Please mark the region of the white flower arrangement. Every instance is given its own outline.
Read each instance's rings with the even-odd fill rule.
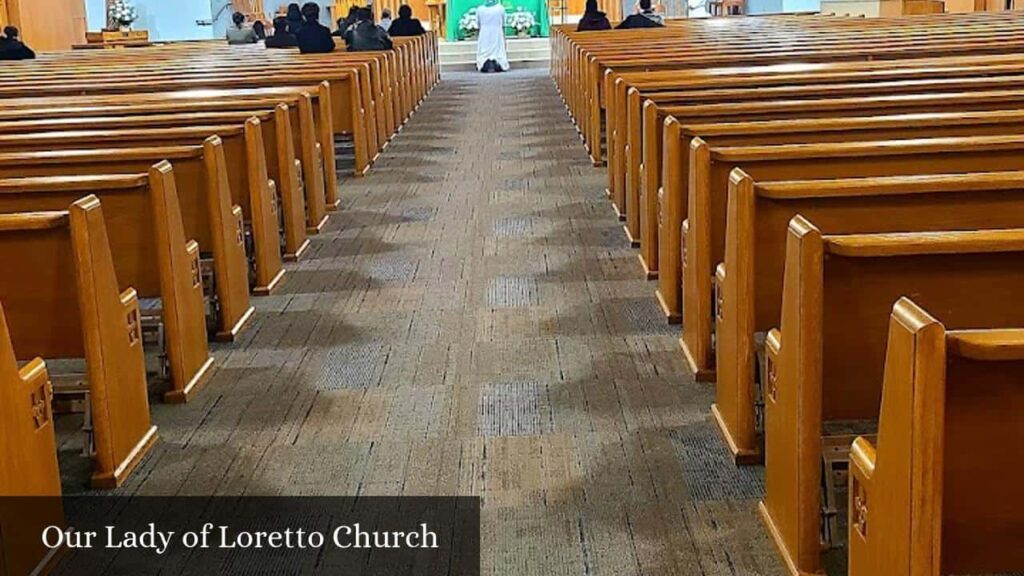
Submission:
[[[114,0],[110,3],[108,15],[111,24],[123,27],[130,27],[138,18],[138,14],[136,9],[130,2],[130,0]]]
[[[530,34],[537,23],[534,14],[522,7],[517,7],[515,11],[508,17],[506,25],[514,29],[517,34],[522,35]]]
[[[470,8],[460,19],[458,25],[459,32],[464,37],[468,37],[475,36],[479,31],[479,25],[476,8]]]

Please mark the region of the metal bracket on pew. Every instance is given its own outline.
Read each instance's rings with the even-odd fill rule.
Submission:
[[[89,384],[85,373],[50,374],[53,387],[53,394],[52,407],[54,414],[83,414],[83,422],[81,430],[84,434],[82,449],[82,457],[92,458],[95,453],[94,448],[92,414]]]
[[[864,436],[874,443],[877,439],[877,435],[857,434],[828,435],[822,438],[822,474],[821,533],[822,549],[830,549],[839,546],[836,537],[840,534],[839,517],[841,511],[839,507],[841,493],[846,493],[849,480],[849,463],[851,447],[854,439],[859,436]],[[872,428],[877,431],[877,425]]]

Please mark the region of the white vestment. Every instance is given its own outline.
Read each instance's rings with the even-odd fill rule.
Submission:
[[[498,3],[492,6],[482,6],[477,9],[477,15],[479,27],[479,31],[476,64],[479,71],[487,60],[494,60],[504,70],[509,70],[509,66],[504,33],[506,13],[502,4]]]

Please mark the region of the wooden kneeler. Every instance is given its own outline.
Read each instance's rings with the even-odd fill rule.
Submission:
[[[1024,372],[1024,329],[950,330],[908,298],[896,302],[890,320],[877,447],[862,436],[854,441],[851,453],[849,528],[849,576],[881,576],[1012,573],[1024,570],[1024,502],[1019,493],[1021,464],[1024,460],[1024,421],[1018,413],[1024,398],[1021,376]]]
[[[9,273],[0,274],[0,299],[6,307],[8,325],[15,350],[24,357],[85,358],[94,428],[95,459],[91,485],[96,488],[112,488],[122,484],[157,440],[157,428],[151,424],[142,343],[141,318],[135,289],[119,290],[100,202],[94,195],[76,201],[67,211],[0,215],[0,259]]]
[[[0,179],[0,214],[62,209],[84,195],[94,194],[103,202],[115,271],[122,287],[132,286],[141,298],[160,298],[171,387],[164,395],[165,402],[186,402],[208,379],[214,363],[207,344],[202,278],[198,243],[186,239],[172,165],[164,161],[150,169],[147,175],[56,177],[13,179]]]
[[[43,359],[35,358],[19,369],[3,308],[0,302],[0,575],[28,574],[38,569],[43,574],[59,555],[44,546],[38,537],[44,527],[52,525],[64,526],[64,519],[60,498],[61,485],[51,404],[52,388]],[[34,497],[29,499],[10,500],[6,497]]]

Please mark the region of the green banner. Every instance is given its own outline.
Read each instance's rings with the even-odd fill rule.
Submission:
[[[548,37],[550,25],[547,9],[546,0],[501,0],[506,12],[507,20],[517,11],[524,11],[532,13],[536,23],[530,34],[535,37]],[[448,6],[446,39],[452,41],[470,39],[475,39],[475,33],[468,35],[460,30],[460,23],[464,15],[471,10],[483,5],[482,0],[448,0]],[[516,31],[507,24],[505,30],[506,37],[512,38],[516,36]]]

